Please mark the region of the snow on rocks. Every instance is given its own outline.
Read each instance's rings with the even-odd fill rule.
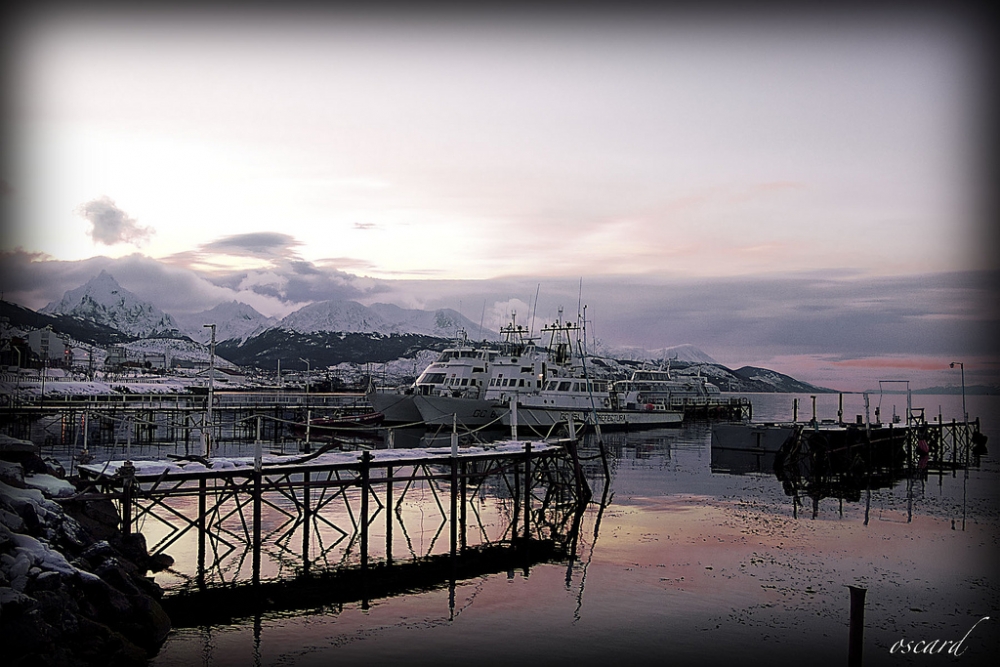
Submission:
[[[23,461],[0,460],[0,645],[11,664],[144,664],[159,648],[170,629],[169,620],[157,601],[163,592],[145,574],[152,564],[141,535],[124,536],[117,530],[117,513],[109,500],[85,502],[69,498],[76,492],[72,484],[51,474],[24,472],[45,465],[40,459],[24,466]],[[12,452],[22,458],[23,452]]]

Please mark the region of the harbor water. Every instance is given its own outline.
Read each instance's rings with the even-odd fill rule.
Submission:
[[[1000,548],[1000,470],[995,453],[1000,445],[1000,399],[992,396],[968,396],[969,419],[980,418],[990,452],[971,468],[902,476],[890,484],[812,499],[792,497],[768,465],[733,465],[711,452],[711,421],[688,421],[681,428],[604,434],[612,480],[606,494],[598,493],[583,516],[574,558],[532,564],[360,602],[319,603],[303,609],[247,614],[232,608],[226,621],[174,629],[152,664],[158,667],[198,665],[416,665],[465,664],[648,665],[781,664],[846,665],[850,618],[850,585],[866,589],[863,654],[864,665],[983,664],[1000,649]],[[755,422],[790,420],[796,397],[800,422],[812,417],[812,398],[785,394],[752,394]],[[432,499],[409,510],[407,540],[417,554],[440,535],[440,522],[422,514]],[[961,395],[913,395],[913,406],[924,408],[927,419],[962,420]],[[883,419],[906,413],[906,394],[872,395]],[[837,419],[838,394],[816,397],[817,417]],[[843,395],[844,421],[866,414],[861,394]],[[184,577],[168,572],[155,575],[169,595],[185,586]],[[190,571],[192,554],[177,543],[175,571]],[[293,572],[272,563],[263,574],[278,579]],[[936,640],[935,648],[959,646],[956,652],[922,653]]]

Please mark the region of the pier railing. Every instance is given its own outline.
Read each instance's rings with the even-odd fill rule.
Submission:
[[[575,442],[552,443],[513,442],[491,448],[362,451],[347,453],[330,450],[299,457],[259,457],[249,460],[182,461],[183,466],[137,461],[82,466],[80,474],[90,482],[89,497],[111,498],[118,504],[124,532],[143,531],[151,553],[168,552],[197,554],[187,563],[173,568],[180,588],[278,580],[347,567],[365,570],[402,561],[417,561],[444,554],[458,556],[473,547],[480,550],[523,544],[547,544],[546,549],[564,550],[575,534],[574,519],[589,497],[589,489],[573,454]]]

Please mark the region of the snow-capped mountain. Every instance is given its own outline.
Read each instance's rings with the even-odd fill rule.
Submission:
[[[391,304],[374,304],[369,308],[355,301],[332,300],[310,304],[288,315],[278,323],[281,328],[307,334],[323,331],[355,333],[402,334],[407,333],[449,338],[455,338],[459,329],[464,329],[472,340],[485,338],[496,339],[497,333],[482,329],[455,311],[448,309],[429,311],[406,309]]]
[[[368,308],[377,314],[392,327],[392,332],[401,333],[415,333],[453,339],[458,337],[460,329],[465,331],[469,340],[498,340],[498,334],[473,323],[453,309],[441,309],[430,311],[402,308],[393,304],[375,303]]]
[[[278,320],[261,314],[252,307],[241,302],[229,301],[220,304],[208,310],[198,313],[176,317],[184,332],[193,340],[207,344],[211,338],[211,331],[205,324],[216,324],[216,340],[220,342],[224,340],[237,339],[243,340],[276,325]]]
[[[52,302],[38,312],[49,314],[70,315],[108,326],[134,336],[147,337],[178,330],[178,325],[170,315],[121,287],[115,279],[104,270],[98,275],[80,287],[66,292],[60,302]]]
[[[594,351],[603,355],[620,359],[628,359],[661,364],[665,367],[668,361],[692,364],[718,364],[718,362],[698,347],[691,344],[684,344],[655,350],[641,348],[610,347],[602,345],[596,345]]]
[[[344,332],[391,333],[389,326],[381,317],[361,304],[353,301],[341,300],[329,300],[310,304],[288,315],[280,321],[279,327],[302,333],[314,333],[319,331]]]

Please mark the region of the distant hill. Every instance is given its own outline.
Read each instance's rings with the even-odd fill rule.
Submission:
[[[270,329],[241,341],[233,339],[218,344],[216,349],[218,354],[241,366],[250,366],[262,369],[276,369],[279,358],[283,369],[304,369],[308,366],[302,359],[308,360],[311,367],[315,369],[347,362],[356,363],[382,363],[416,355],[419,351],[428,349],[440,351],[451,344],[450,340],[415,334],[388,334],[345,332],[336,333],[326,332],[304,333],[277,328]]]
[[[796,380],[786,375],[767,369],[749,366],[745,366],[735,370],[733,374],[741,380],[739,391],[750,392],[810,393],[836,393],[835,390],[820,387]]]
[[[49,326],[56,332],[85,343],[105,346],[126,343],[137,339],[114,328],[79,317],[58,314],[52,315],[37,312],[6,301],[0,301],[0,317],[6,317],[11,326],[24,330],[40,329]]]

